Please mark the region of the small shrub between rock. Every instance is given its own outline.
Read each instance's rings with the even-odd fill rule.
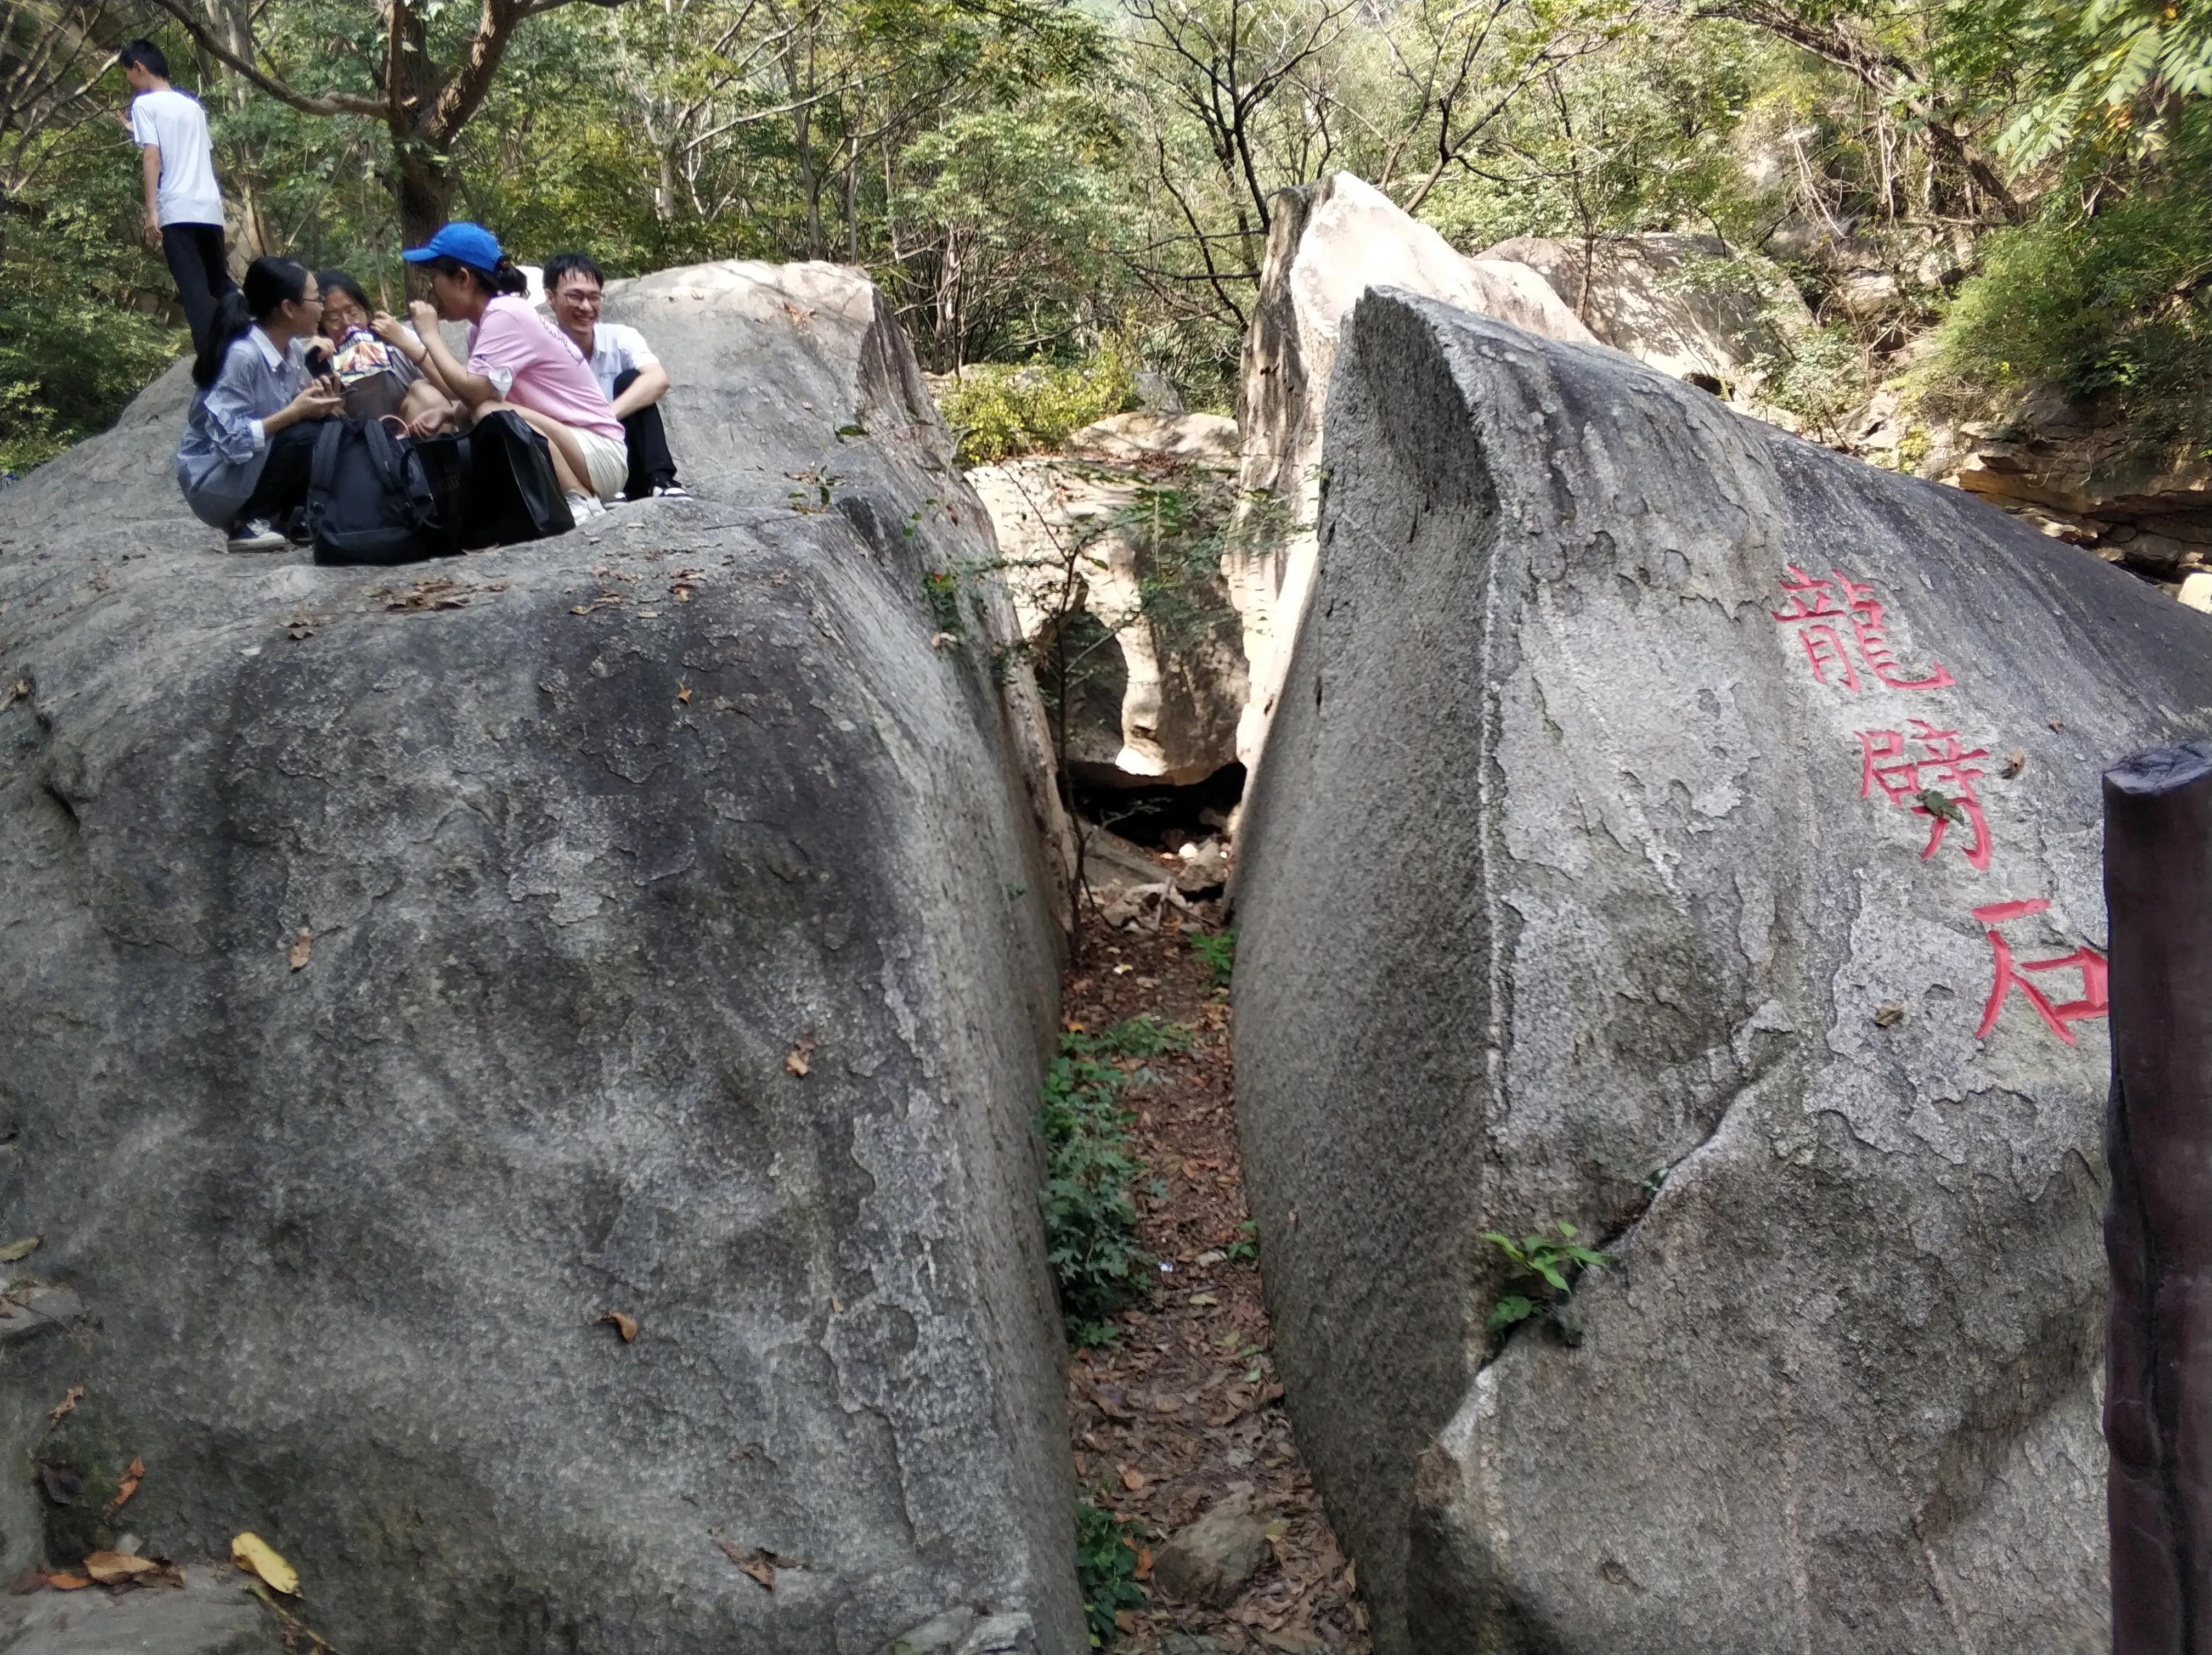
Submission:
[[[1081,1500],[1076,1504],[1076,1565],[1091,1647],[1103,1649],[1118,1634],[1116,1614],[1140,1608],[1149,1600],[1137,1579],[1144,1537],[1143,1527]]]
[[[1047,1150],[1047,1181],[1042,1196],[1049,1256],[1071,1341],[1080,1348],[1109,1343],[1115,1334],[1107,1317],[1145,1297],[1153,1260],[1137,1244],[1133,1188],[1146,1169],[1134,1153],[1129,1130],[1135,1116],[1120,1099],[1124,1087],[1152,1082],[1142,1060],[1188,1049],[1193,1037],[1188,1029],[1148,1017],[1121,1023],[1095,1035],[1079,1030],[1066,1033],[1042,1086],[1037,1124]]]

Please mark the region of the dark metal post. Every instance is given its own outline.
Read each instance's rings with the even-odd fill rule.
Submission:
[[[2112,1077],[2106,1137],[2112,1183],[2104,1229],[2111,1274],[2105,1413],[2114,1655],[2212,1655],[2212,741],[2134,754],[2104,776]]]

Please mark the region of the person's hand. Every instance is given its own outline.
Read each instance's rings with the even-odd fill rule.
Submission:
[[[379,338],[406,356],[410,336],[405,325],[386,311],[379,310],[372,317],[369,323],[370,329]]]
[[[449,406],[429,410],[408,423],[407,429],[410,436],[419,439],[430,437],[453,427],[454,423],[454,411]]]
[[[326,379],[312,381],[292,399],[286,411],[295,421],[323,419],[340,414],[343,408],[343,397],[334,381]]]
[[[158,250],[161,245],[161,229],[157,217],[149,215],[144,221],[142,240],[149,249]]]
[[[424,301],[417,300],[410,302],[409,308],[410,316],[417,333],[427,338],[429,333],[438,326],[439,317],[434,306]]]

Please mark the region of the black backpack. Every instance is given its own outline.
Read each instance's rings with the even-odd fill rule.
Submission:
[[[429,438],[414,445],[425,468],[441,522],[452,524],[458,546],[471,551],[496,545],[514,544],[566,532],[574,526],[573,515],[554,472],[549,442],[515,412],[502,409],[484,416],[467,434]]]
[[[328,420],[316,440],[306,513],[317,564],[392,565],[455,553],[460,547],[441,515],[422,459],[404,439],[392,435],[381,421],[347,417]]]

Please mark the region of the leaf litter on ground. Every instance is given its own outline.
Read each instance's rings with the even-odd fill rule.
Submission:
[[[1064,1028],[1092,1042],[1143,1044],[1147,1056],[1093,1051],[1130,1077],[1120,1099],[1133,1110],[1132,1146],[1144,1169],[1133,1190],[1138,1250],[1173,1269],[1148,1273],[1148,1299],[1105,1318],[1111,1342],[1081,1352],[1069,1367],[1070,1432],[1084,1502],[1127,1536],[1133,1603],[1095,1601],[1092,1629],[1111,1647],[1141,1655],[1173,1634],[1201,1634],[1239,1655],[1276,1650],[1328,1649],[1331,1655],[1368,1655],[1372,1645],[1353,1573],[1322,1510],[1282,1413],[1236,1138],[1228,1006],[1212,961],[1188,944],[1178,916],[1155,934],[1091,931],[1084,961],[1064,985]],[[1223,1610],[1164,1602],[1133,1570],[1177,1530],[1230,1499],[1249,1499],[1268,1529],[1272,1557],[1234,1604]],[[1163,1042],[1126,1029],[1138,1019],[1189,1034],[1187,1052],[1151,1050]]]

